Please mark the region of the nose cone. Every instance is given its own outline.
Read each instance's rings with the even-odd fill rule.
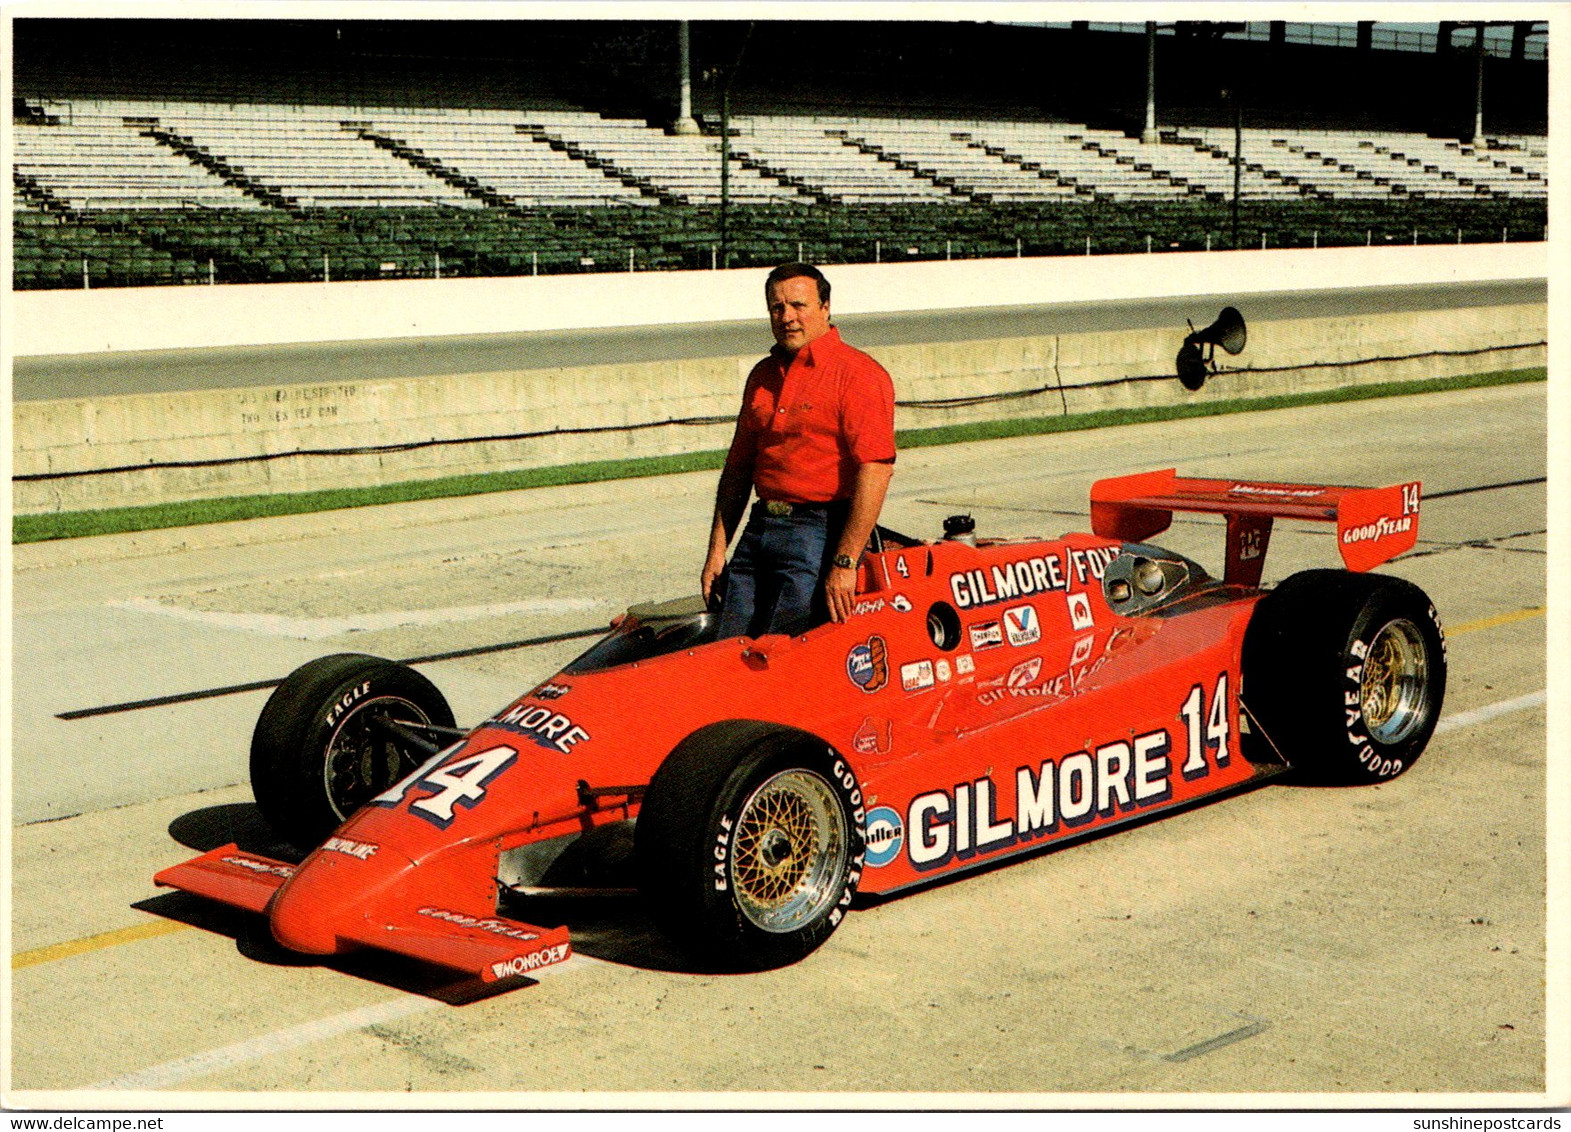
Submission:
[[[401,880],[414,866],[409,857],[385,845],[371,846],[334,837],[313,853],[278,891],[269,907],[270,927],[275,940],[287,948],[309,954],[330,955],[346,950],[373,899]]]

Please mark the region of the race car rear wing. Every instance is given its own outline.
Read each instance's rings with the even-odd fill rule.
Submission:
[[[1095,534],[1137,543],[1168,529],[1175,511],[1219,513],[1227,516],[1226,583],[1258,586],[1274,517],[1336,522],[1339,551],[1348,570],[1366,572],[1416,545],[1421,493],[1420,482],[1372,488],[1176,477],[1174,468],[1096,481],[1091,490],[1091,519]]]

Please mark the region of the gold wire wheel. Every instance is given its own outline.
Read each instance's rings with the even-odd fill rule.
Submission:
[[[1418,627],[1405,618],[1388,622],[1375,636],[1364,661],[1360,690],[1362,715],[1371,737],[1384,745],[1396,744],[1411,733],[1424,718],[1428,697],[1429,669],[1427,648]]]
[[[839,898],[840,882],[848,856],[848,833],[845,815],[831,784],[814,771],[795,767],[772,776],[751,793],[739,810],[731,857],[731,881],[740,910],[755,927],[774,933],[793,932],[813,922]]]

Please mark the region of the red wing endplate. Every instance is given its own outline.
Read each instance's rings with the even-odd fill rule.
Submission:
[[[154,884],[179,889],[255,913],[264,913],[274,894],[295,872],[295,866],[266,857],[241,851],[236,844],[229,844],[186,862],[161,871],[154,876]]]
[[[572,955],[567,928],[545,928],[486,913],[474,914],[432,904],[412,904],[386,913],[373,911],[352,916],[330,925],[331,935],[343,944],[343,950],[364,946],[390,951],[465,972],[487,982],[531,973],[564,961]],[[251,912],[267,914],[276,894],[297,871],[295,865],[242,851],[232,843],[155,875],[157,885],[176,888]]]
[[[1421,489],[1419,482],[1373,488],[1176,477],[1174,468],[1096,481],[1091,490],[1091,518],[1095,534],[1139,543],[1168,528],[1174,511],[1218,513],[1227,516],[1226,582],[1258,586],[1274,517],[1336,522],[1339,551],[1348,570],[1367,571],[1416,545]]]

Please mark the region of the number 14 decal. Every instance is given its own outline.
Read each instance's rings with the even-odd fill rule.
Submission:
[[[444,756],[440,755],[386,792],[370,800],[370,805],[397,806],[414,786],[424,787],[437,792],[411,802],[410,812],[444,829],[453,822],[455,806],[473,807],[483,800],[488,783],[515,761],[518,753],[510,747],[499,746],[462,757],[446,764],[429,769]]]
[[[1181,769],[1185,780],[1191,780],[1207,773],[1205,754],[1208,749],[1213,750],[1215,766],[1223,767],[1229,763],[1230,708],[1228,702],[1228,677],[1225,671],[1218,675],[1208,715],[1206,709],[1204,692],[1201,685],[1194,685],[1178,713],[1186,725],[1187,739],[1187,757]]]
[[[1404,516],[1418,513],[1420,509],[1420,483],[1412,483],[1402,486],[1401,490],[1402,498],[1402,512]]]

